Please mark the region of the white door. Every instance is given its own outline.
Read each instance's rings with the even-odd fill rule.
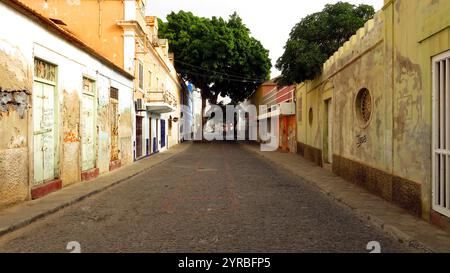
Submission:
[[[442,214],[450,217],[450,51],[434,58],[433,61],[433,147],[432,169],[433,177],[432,197],[433,203],[433,209]]]
[[[34,186],[39,185],[45,182],[55,179],[56,170],[55,169],[55,137],[56,127],[55,122],[54,97],[55,89],[54,85],[46,83],[35,81],[33,89],[33,105],[34,145]]]
[[[96,132],[95,117],[96,109],[94,83],[86,78],[84,81],[84,92],[82,102],[82,171],[86,171],[95,168],[96,164],[96,157],[95,140]]]

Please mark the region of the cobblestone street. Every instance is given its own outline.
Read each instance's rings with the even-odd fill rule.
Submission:
[[[81,243],[81,252],[366,252],[367,242],[380,241],[383,252],[405,252],[412,251],[368,223],[362,221],[348,208],[332,200],[313,186],[284,170],[273,166],[263,158],[244,149],[239,144],[222,143],[195,144],[167,161],[142,174],[92,197],[60,211],[27,227],[0,238],[0,252],[66,252],[67,242],[75,241]]]

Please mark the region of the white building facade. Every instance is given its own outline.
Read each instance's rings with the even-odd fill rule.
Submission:
[[[173,63],[173,57],[169,53],[169,44],[167,40],[158,38],[158,25],[157,18],[153,16],[145,16],[146,1],[125,1],[124,20],[117,21],[124,31],[124,67],[131,74],[135,75],[134,91],[135,108],[134,129],[134,159],[138,160],[159,152],[164,151],[180,142],[181,98],[182,87]]]
[[[75,37],[52,22],[13,0],[1,0],[0,5],[0,22],[4,27],[0,28],[0,75],[0,97],[3,97],[0,118],[0,206],[6,206],[32,198],[37,198],[49,192],[82,180],[87,180],[133,161],[133,118],[135,114],[133,98],[133,76],[115,65],[86,45]]]

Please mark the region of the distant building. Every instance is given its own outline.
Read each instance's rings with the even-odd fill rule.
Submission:
[[[180,129],[180,142],[184,142],[186,140],[193,140],[194,124],[194,86],[190,83],[186,84],[181,78],[179,82],[182,82],[182,90],[183,90],[181,98],[181,105],[184,107],[181,113],[181,119],[179,123]]]
[[[202,131],[202,115],[203,117],[202,108],[202,100],[201,93],[199,89],[194,88],[193,93],[193,108],[194,128],[194,136],[199,136],[201,131]]]
[[[296,153],[297,146],[296,135],[295,86],[288,86],[280,87],[276,85],[276,78],[261,84],[248,100],[250,104],[252,104],[256,106],[258,113],[258,122],[266,120],[269,134],[275,135],[279,135],[279,150],[286,152]],[[272,129],[272,121],[275,117],[279,120],[276,127]],[[268,111],[262,112],[259,106],[266,106]],[[261,142],[261,135],[257,137]]]

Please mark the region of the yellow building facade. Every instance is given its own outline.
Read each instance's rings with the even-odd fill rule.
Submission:
[[[450,215],[450,160],[448,151],[450,142],[449,112],[450,92],[450,2],[427,0],[386,0],[383,9],[336,52],[324,65],[322,74],[315,80],[298,84],[296,92],[298,153],[323,166],[330,166],[336,174],[358,184],[417,215],[447,228]]]

